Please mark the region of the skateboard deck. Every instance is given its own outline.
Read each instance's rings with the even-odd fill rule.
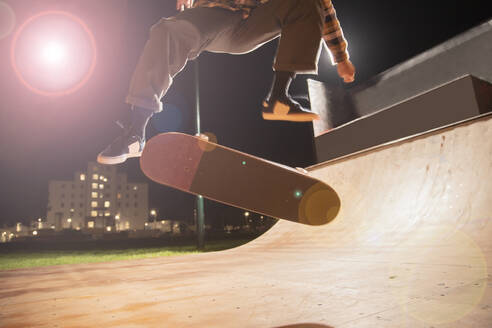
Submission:
[[[161,184],[222,203],[272,217],[309,225],[320,225],[328,223],[336,217],[340,208],[340,200],[337,194],[330,186],[295,169],[263,159],[226,147],[208,141],[202,138],[185,134],[172,132],[160,134],[152,138],[147,142],[140,159],[141,169],[148,178]]]

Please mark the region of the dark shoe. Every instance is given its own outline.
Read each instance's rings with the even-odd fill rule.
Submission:
[[[311,111],[304,108],[297,102],[288,96],[282,96],[282,98],[268,99],[263,102],[262,118],[266,120],[279,120],[283,121],[304,122],[308,122],[320,119],[319,115]]]
[[[144,137],[135,132],[130,128],[124,128],[123,134],[117,138],[105,149],[98,155],[97,160],[98,163],[110,165],[119,164],[125,162],[127,158],[140,157],[142,152],[145,145],[145,141]]]

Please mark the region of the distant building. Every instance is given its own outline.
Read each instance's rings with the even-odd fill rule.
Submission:
[[[148,203],[148,185],[140,183],[128,183],[126,174],[118,173],[116,166],[108,166],[90,162],[86,172],[76,172],[73,181],[49,181],[49,194],[47,212],[47,226],[59,230],[63,229],[119,231],[124,230],[143,230],[149,214]]]

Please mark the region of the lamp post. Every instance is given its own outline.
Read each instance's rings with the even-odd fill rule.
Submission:
[[[204,248],[204,198],[199,194],[196,198],[196,208],[197,218],[196,223],[197,227],[197,245],[198,249],[203,250]],[[200,100],[199,77],[199,63],[197,58],[194,62],[195,64],[195,98],[196,120],[196,135],[201,135],[200,112]]]

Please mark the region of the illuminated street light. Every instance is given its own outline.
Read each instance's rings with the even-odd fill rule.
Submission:
[[[42,48],[42,57],[45,62],[49,64],[57,64],[61,61],[65,59],[67,56],[67,50],[63,45],[56,41],[52,41],[48,43]]]
[[[153,220],[152,219],[153,225],[153,229],[156,229],[156,222],[157,210],[153,209],[150,212],[150,216],[151,216]]]
[[[35,236],[38,235],[38,231],[35,230],[31,233]]]

